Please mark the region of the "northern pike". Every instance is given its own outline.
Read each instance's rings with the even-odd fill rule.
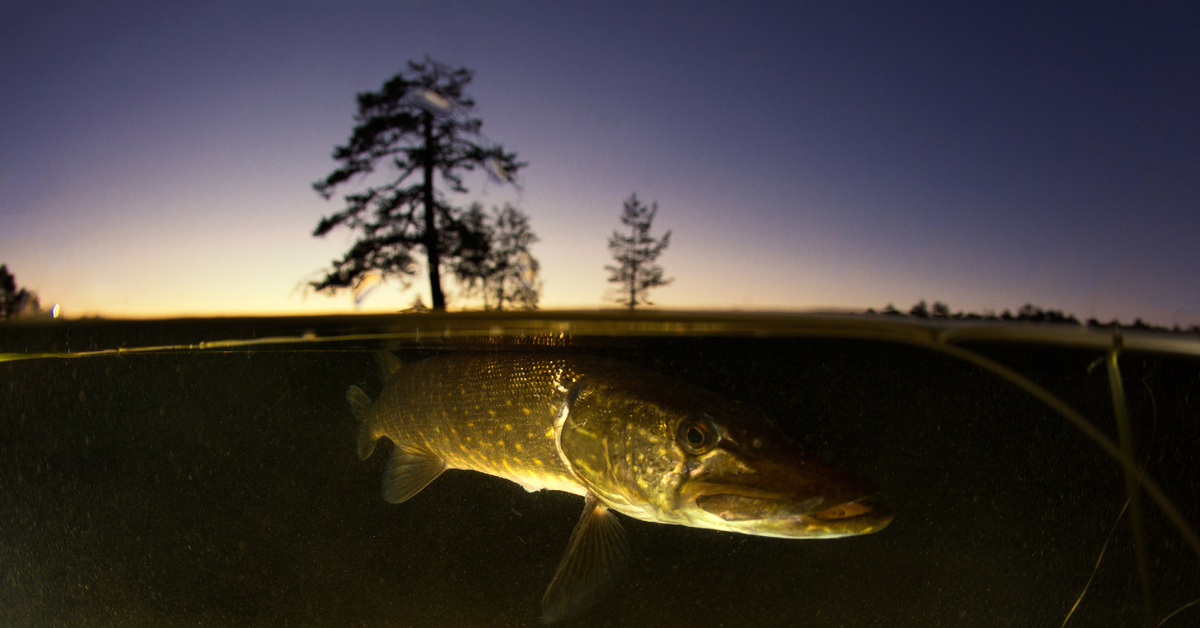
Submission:
[[[864,534],[882,530],[892,519],[891,511],[869,499],[877,490],[869,481],[813,458],[787,439],[763,413],[726,397],[633,365],[594,357],[486,352],[437,356],[403,367],[392,354],[380,354],[386,383],[376,402],[352,385],[346,395],[360,426],[357,455],[367,460],[382,436],[394,443],[383,479],[383,498],[396,504],[410,499],[447,469],[471,469],[510,480],[529,490],[558,490],[586,497],[584,510],[542,602],[543,619],[550,622],[577,614],[607,594],[629,557],[626,536],[613,511],[641,520],[773,537],[822,538]]]

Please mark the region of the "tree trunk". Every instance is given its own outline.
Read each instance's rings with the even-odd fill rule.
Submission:
[[[630,274],[629,285],[630,293],[628,306],[631,311],[635,309],[637,302],[636,297],[637,291],[636,291],[638,275],[638,265],[637,261],[632,261],[630,265]],[[638,231],[636,223],[631,228],[631,259],[636,260],[638,240]]]
[[[445,301],[440,280],[440,260],[439,241],[436,225],[436,213],[433,182],[435,155],[433,132],[433,113],[425,112],[424,117],[424,138],[425,142],[424,159],[424,174],[423,191],[425,210],[425,244],[429,273],[432,310],[445,311]]]

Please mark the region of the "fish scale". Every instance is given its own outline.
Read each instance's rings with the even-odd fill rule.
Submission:
[[[553,426],[566,399],[566,388],[575,384],[581,374],[564,358],[536,358],[486,354],[432,358],[409,366],[388,381],[367,424],[374,437],[385,436],[394,443],[420,447],[442,458],[447,468],[473,470],[511,480],[532,491],[547,488],[581,495],[586,492],[557,454]]]

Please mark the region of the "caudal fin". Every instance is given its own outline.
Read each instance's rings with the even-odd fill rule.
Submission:
[[[373,452],[378,437],[373,431],[370,420],[372,403],[369,397],[360,389],[356,386],[350,386],[345,395],[355,417],[361,424],[358,439],[358,455],[361,461],[369,458]]]

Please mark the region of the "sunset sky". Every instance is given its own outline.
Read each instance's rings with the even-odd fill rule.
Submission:
[[[67,315],[144,316],[353,312],[351,296],[313,294],[299,288],[353,242],[348,230],[312,238],[318,219],[341,208],[310,188],[337,166],[329,155],[351,132],[356,92],[370,90],[424,55],[477,72],[469,89],[486,136],[528,162],[516,189],[475,176],[460,203],[513,204],[527,213],[538,236],[545,308],[592,308],[604,305],[608,237],[630,192],[660,207],[655,231],[672,230],[672,244],[660,260],[675,283],[652,294],[658,307],[697,309],[862,309],[940,300],[957,310],[998,312],[1030,303],[1089,317],[1200,325],[1200,7],[1192,2],[823,3],[338,1],[77,2],[0,0],[0,260],[47,305],[59,302]],[[426,290],[422,277],[407,294],[389,284],[369,297],[361,311],[395,311]]]

